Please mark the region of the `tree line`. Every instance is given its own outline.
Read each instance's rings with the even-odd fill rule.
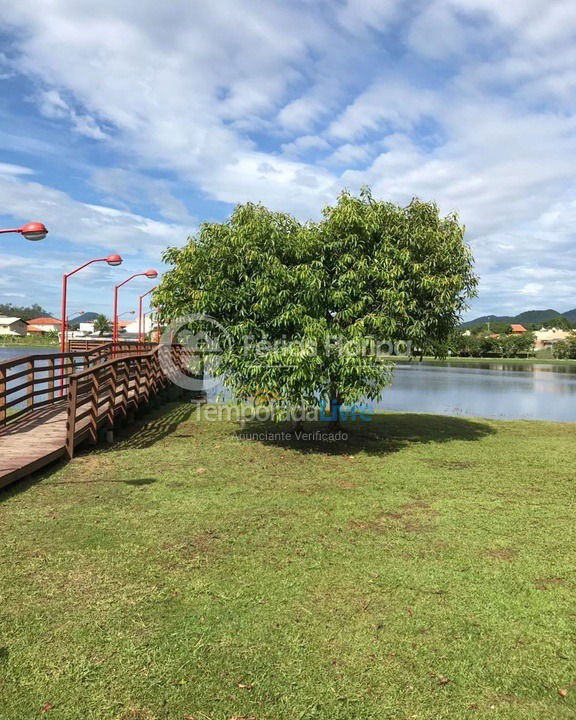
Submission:
[[[27,321],[34,318],[50,316],[50,313],[40,305],[35,303],[30,306],[20,306],[9,303],[0,303],[0,316],[17,317]]]
[[[499,357],[506,358],[524,356],[533,354],[535,339],[534,332],[528,332],[516,334],[510,333],[504,333],[497,335],[462,335],[460,331],[453,333],[448,344],[448,354],[463,357]]]

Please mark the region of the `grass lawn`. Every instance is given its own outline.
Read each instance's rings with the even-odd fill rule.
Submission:
[[[0,495],[0,719],[17,720],[45,717],[51,720],[229,720],[234,717],[261,720],[339,720],[509,718],[535,720],[573,718],[576,712],[575,425],[549,423],[480,421],[424,415],[388,414],[358,428],[374,436],[344,445],[313,445],[240,439],[235,423],[207,423],[188,405],[172,405],[109,448],[90,453]]]

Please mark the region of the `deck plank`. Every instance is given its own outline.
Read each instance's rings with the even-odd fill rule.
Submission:
[[[57,406],[33,412],[0,429],[0,489],[18,479],[26,476],[64,455],[65,451],[66,427],[66,410],[61,402]]]

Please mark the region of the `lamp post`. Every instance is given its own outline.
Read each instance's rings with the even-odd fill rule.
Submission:
[[[142,342],[145,331],[145,326],[144,319],[145,313],[142,312],[143,308],[143,299],[148,295],[154,291],[158,286],[155,286],[143,294],[139,298],[139,318],[138,341]]]
[[[13,233],[20,233],[26,240],[34,242],[35,241],[39,241],[45,238],[48,233],[48,231],[44,224],[37,222],[30,222],[19,228],[5,229],[0,229],[0,234]]]
[[[157,278],[158,274],[156,270],[147,270],[146,272],[136,273],[129,277],[121,283],[115,286],[114,293],[113,324],[114,322],[113,331],[113,342],[118,343],[118,293],[120,288],[127,283],[136,277],[144,276],[150,279],[154,279]]]
[[[104,258],[96,258],[87,262],[68,273],[63,275],[62,290],[61,323],[61,339],[60,348],[62,353],[66,352],[67,309],[67,288],[68,278],[91,264],[98,262],[105,262],[111,266],[119,266],[122,262],[122,257],[116,254],[111,254]]]

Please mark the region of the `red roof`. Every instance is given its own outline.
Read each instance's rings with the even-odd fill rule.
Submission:
[[[38,326],[45,325],[55,325],[60,324],[60,320],[50,317],[40,317],[34,319],[28,320],[29,324]]]
[[[526,328],[520,324],[511,324],[511,325],[512,332],[523,333],[521,332],[526,332]]]
[[[28,325],[27,328],[27,332],[30,333],[46,333],[51,332],[50,328],[49,328],[45,326],[40,326]]]

